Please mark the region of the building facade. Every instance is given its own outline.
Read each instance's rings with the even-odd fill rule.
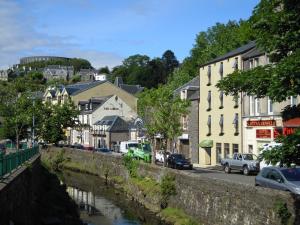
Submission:
[[[300,124],[290,122],[286,123],[282,121],[281,111],[288,105],[293,106],[297,105],[300,101],[299,96],[292,96],[285,101],[279,103],[275,103],[271,101],[268,97],[262,98],[256,98],[256,96],[250,96],[244,93],[243,98],[242,104],[243,112],[242,120],[243,128],[242,132],[243,134],[243,152],[248,153],[252,153],[256,155],[260,155],[260,150],[267,144],[274,142],[276,138],[279,134],[290,134],[292,128],[297,126]],[[260,51],[256,48],[255,48],[243,56],[243,70],[247,70],[252,69],[258,66],[262,66],[269,64],[269,60],[266,54]]]
[[[255,42],[250,42],[250,43],[232,51],[205,64],[200,67],[200,93],[199,116],[199,162],[200,166],[213,166],[219,163],[221,159],[236,152],[242,152],[242,118],[241,95],[233,96],[226,96],[215,86],[217,82],[236,70],[242,70],[242,55],[246,53],[255,47]]]
[[[199,163],[199,126],[198,128],[199,120],[199,76],[196,76],[195,78],[178,88],[174,92],[175,95],[179,95],[182,100],[190,100],[191,104],[188,110],[190,114],[182,116],[181,120],[182,128],[182,133],[177,139],[176,148],[180,154],[184,154],[186,158],[190,159],[192,163],[197,164]]]
[[[43,69],[43,74],[44,78],[48,80],[57,79],[69,80],[73,77],[74,73],[74,69],[73,66],[69,66],[53,65],[49,65]]]

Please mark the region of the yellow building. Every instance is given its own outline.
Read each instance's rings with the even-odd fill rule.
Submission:
[[[242,70],[242,56],[255,47],[255,42],[251,42],[209,62],[201,66],[199,71],[200,77],[200,93],[199,116],[199,166],[213,166],[219,163],[221,159],[236,152],[242,152],[242,119],[241,95],[237,96],[226,96],[215,86],[219,80],[237,70]]]

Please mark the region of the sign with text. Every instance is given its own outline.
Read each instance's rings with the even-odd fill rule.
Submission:
[[[269,129],[257,129],[256,132],[256,138],[271,138],[271,130]]]
[[[247,121],[247,126],[276,126],[276,121],[274,120],[251,120]]]

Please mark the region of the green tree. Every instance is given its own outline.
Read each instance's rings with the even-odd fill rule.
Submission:
[[[179,66],[179,62],[176,57],[174,53],[170,50],[168,50],[164,52],[161,59],[163,63],[165,72],[166,73],[165,77],[164,82],[165,84],[167,80],[167,76],[171,74],[174,70],[176,68]]]
[[[43,105],[42,112],[40,119],[41,123],[38,123],[37,134],[40,138],[49,143],[58,143],[58,141],[65,139],[65,131],[68,127],[72,127],[76,125],[76,119],[79,113],[74,104],[70,99],[69,101],[61,105],[54,105],[47,103]]]
[[[102,74],[108,74],[106,75],[110,74],[110,71],[108,67],[106,66],[107,67],[103,67],[99,68],[99,73]]]
[[[256,67],[255,69],[247,71],[237,71],[227,76],[217,84],[217,87],[222,90],[227,94],[233,95],[240,92],[245,92],[250,95],[254,95],[259,98],[267,96],[271,98],[274,102],[281,102],[286,100],[290,96],[296,96],[300,94],[300,31],[300,2],[295,0],[262,0],[256,7],[250,20],[257,42],[258,46],[269,54],[272,64]],[[297,156],[298,152],[297,144],[298,132],[296,134],[278,139],[284,144],[262,155],[266,160],[273,163],[278,162],[284,162],[288,164],[294,163],[298,163],[298,157],[293,158],[289,155]],[[287,114],[284,110],[282,114]]]
[[[139,114],[143,118],[149,137],[153,142],[155,135],[160,134],[165,144],[173,142],[175,137],[181,134],[182,130],[180,120],[182,115],[184,115],[188,113],[189,102],[182,100],[178,97],[173,97],[173,92],[171,88],[167,86],[160,86],[156,89],[151,89],[144,92],[139,96],[138,107]],[[155,158],[155,153],[153,149],[152,154],[152,162]],[[168,146],[164,146],[165,151]]]

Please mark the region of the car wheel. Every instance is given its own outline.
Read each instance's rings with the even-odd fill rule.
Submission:
[[[247,176],[249,175],[249,170],[248,166],[244,166],[243,169],[243,174]]]
[[[228,174],[232,171],[231,170],[228,164],[226,164],[224,168],[225,173],[229,173]]]

